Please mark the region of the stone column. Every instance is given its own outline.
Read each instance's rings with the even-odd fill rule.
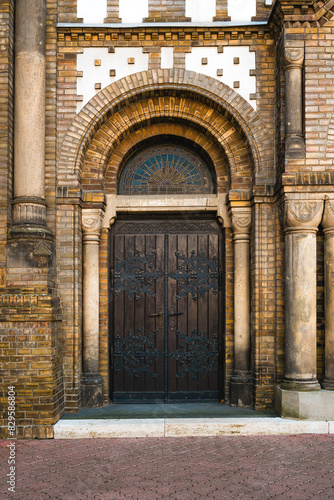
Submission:
[[[16,0],[15,5],[16,12],[15,25],[15,91],[14,140],[14,183],[13,224],[21,226],[46,226],[45,179],[45,70],[46,30],[46,0]]]
[[[251,406],[251,386],[250,363],[250,243],[251,211],[251,207],[235,207],[231,209],[234,246],[234,370],[231,380],[231,406]]]
[[[304,46],[294,46],[299,42],[291,41],[292,46],[286,46],[284,52],[285,89],[285,111],[286,139],[285,143],[287,156],[293,158],[305,155],[305,144],[303,134],[303,75],[304,53]]]
[[[103,394],[102,379],[99,374],[99,249],[100,233],[102,221],[102,210],[98,209],[83,209],[82,219],[83,239],[83,348],[83,372],[82,383],[83,393],[82,402],[84,407],[93,407],[103,405]]]
[[[310,391],[319,390],[320,386],[317,380],[316,358],[316,234],[322,218],[323,202],[311,201],[295,201],[289,200],[285,202],[284,212],[285,234],[285,377],[281,385],[281,389],[295,391]]]
[[[325,377],[322,384],[322,389],[334,390],[334,211],[333,207],[334,202],[326,199],[323,219],[322,224],[324,235],[324,265],[325,287]]]

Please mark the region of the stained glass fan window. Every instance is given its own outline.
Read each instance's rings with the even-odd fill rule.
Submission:
[[[119,194],[123,195],[150,194],[191,194],[201,193],[206,194],[214,192],[214,186],[211,174],[208,168],[204,162],[199,156],[188,149],[183,147],[172,145],[159,145],[157,146],[152,146],[140,152],[129,160],[122,172],[119,185]]]

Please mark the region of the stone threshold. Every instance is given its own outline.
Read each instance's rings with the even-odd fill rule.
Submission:
[[[262,418],[183,418],[129,419],[108,419],[60,420],[54,427],[54,439],[112,438],[176,437],[215,436],[270,435],[323,434],[334,434],[334,421],[306,421],[290,420],[277,417]]]

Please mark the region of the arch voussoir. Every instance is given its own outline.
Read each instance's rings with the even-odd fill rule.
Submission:
[[[271,138],[259,115],[243,98],[229,87],[214,79],[198,73],[172,69],[174,70],[152,70],[132,75],[122,79],[100,91],[83,109],[76,117],[69,128],[62,145],[59,164],[59,184],[75,178],[81,183],[85,156],[93,140],[99,136],[99,132],[107,122],[110,126],[113,115],[119,119],[124,111],[128,114],[128,122],[120,133],[120,121],[117,126],[118,137],[132,132],[149,120],[186,120],[192,127],[196,119],[196,126],[212,135],[225,151],[232,173],[235,161],[240,161],[242,149],[248,150],[248,161],[252,164],[253,178],[255,178],[255,172],[263,172],[269,181],[274,178],[272,153],[270,146]],[[185,102],[189,107],[188,111],[177,109],[172,110],[170,104],[161,106],[156,109],[154,105],[154,96],[162,96],[171,93]],[[100,163],[105,164],[109,154],[106,150],[101,152]],[[131,106],[132,101],[137,103],[136,112],[129,118],[133,110]],[[142,103],[143,111],[138,114],[138,102]],[[230,123],[227,131],[226,122]],[[119,140],[116,135],[115,141]]]

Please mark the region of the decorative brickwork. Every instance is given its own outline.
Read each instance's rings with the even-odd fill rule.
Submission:
[[[251,405],[258,410],[273,406],[278,385],[285,384],[287,393],[306,373],[288,344],[302,334],[289,329],[289,319],[304,316],[285,300],[292,291],[290,276],[295,272],[290,260],[303,228],[311,239],[303,220],[309,211],[319,206],[319,216],[311,232],[315,236],[306,252],[311,263],[316,298],[316,333],[308,338],[308,348],[316,363],[312,379],[312,390],[332,388],[328,348],[334,337],[324,312],[333,306],[324,300],[331,280],[329,258],[332,227],[320,224],[325,199],[331,199],[334,182],[334,115],[333,111],[334,13],[333,0],[277,0],[273,3],[256,0],[256,15],[243,26],[228,18],[228,0],[207,3],[209,19],[200,24],[198,9],[190,20],[186,0],[153,0],[137,2],[134,24],[124,25],[118,0],[99,1],[99,11],[105,18],[93,26],[89,4],[79,6],[86,19],[78,18],[77,0],[46,0],[45,89],[45,174],[40,179],[46,201],[23,197],[13,204],[14,144],[14,0],[0,4],[0,97],[0,252],[1,404],[6,404],[6,385],[16,382],[18,437],[52,438],[54,424],[65,411],[76,412],[87,399],[87,339],[100,339],[89,347],[94,351],[94,369],[100,377],[99,394],[107,405],[112,397],[112,378],[110,374],[111,323],[110,228],[120,214],[134,213],[143,218],[168,211],[189,214],[209,212],[217,215],[225,233],[223,349],[224,401],[230,403],[239,345],[235,340],[236,282],[235,237],[227,209],[251,211],[250,232],[247,238],[250,267],[250,351],[247,384],[251,384]],[[125,197],[118,188],[124,165],[142,149],[173,142],[198,155],[214,172],[215,187],[208,192]],[[91,330],[81,300],[89,297],[83,285],[83,213],[99,213],[103,219],[99,242],[95,239],[95,291],[99,289],[99,310],[94,311],[95,328]],[[294,205],[302,223],[284,225],[283,212]],[[1,436],[7,437],[6,420],[1,419]],[[293,374],[294,362],[302,373]],[[247,67],[244,78],[239,72]],[[304,276],[295,276],[303,283]]]
[[[141,81],[147,81],[146,87],[150,93],[155,92],[166,92],[171,90],[176,93],[189,92],[196,86],[196,100],[203,99],[212,101],[211,106],[219,110],[235,123],[235,129],[231,129],[231,133],[220,134],[219,142],[228,145],[231,134],[239,133],[241,137],[246,136],[248,144],[245,148],[245,152],[249,148],[253,157],[252,161],[254,165],[253,175],[266,183],[270,183],[273,178],[272,166],[272,159],[270,149],[270,137],[258,114],[239,96],[228,87],[212,79],[189,72],[179,72],[175,70],[159,70],[161,71],[142,73],[119,81],[105,89],[89,102],[70,126],[67,138],[63,142],[63,150],[60,154],[59,161],[59,185],[68,183],[70,168],[75,176],[81,177],[82,161],[82,154],[87,146],[83,142],[92,138],[97,128],[108,116],[114,108],[122,109],[122,102],[128,103],[134,100],[136,105],[139,96],[143,99],[145,95],[141,88]],[[117,125],[118,134],[122,129],[121,125],[122,119],[128,128],[129,118],[138,115],[138,109],[135,115],[129,110],[130,115],[126,115],[126,121],[119,115],[119,121]],[[208,109],[202,105],[201,109],[207,127],[211,127],[207,117]],[[185,116],[190,121],[194,120],[194,114],[188,112],[190,102],[185,108]],[[233,171],[235,160],[227,147],[227,154]],[[210,120],[218,120],[219,115],[211,113]],[[150,105],[152,112],[155,113],[155,107]],[[204,119],[198,119],[199,123],[204,123]],[[157,113],[161,115],[158,107]],[[73,143],[73,138],[77,139]]]

